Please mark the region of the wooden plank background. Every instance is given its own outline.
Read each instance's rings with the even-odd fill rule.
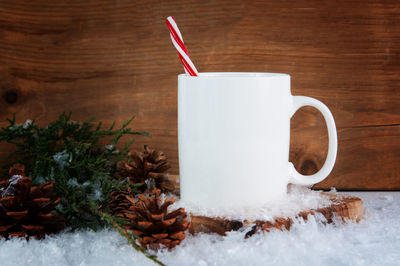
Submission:
[[[135,129],[148,131],[153,135],[152,139],[138,138],[135,147],[148,143],[166,152],[173,166],[172,173],[178,173],[177,134],[177,74],[182,72],[181,64],[171,43],[164,20],[169,15],[173,15],[179,24],[192,58],[199,71],[238,71],[283,72],[292,75],[292,91],[294,95],[307,95],[321,100],[331,109],[337,124],[339,143],[337,163],[330,177],[315,187],[322,188],[336,187],[345,190],[400,190],[400,4],[398,0],[386,1],[357,0],[339,1],[294,0],[288,1],[208,1],[204,0],[164,1],[100,0],[96,1],[78,0],[39,1],[1,0],[0,8],[0,127],[5,125],[4,119],[15,112],[20,123],[29,117],[43,124],[55,119],[63,110],[72,111],[74,120],[86,119],[94,115],[109,124],[115,119],[121,122],[136,113]],[[304,173],[313,173],[320,167],[325,158],[327,146],[327,133],[321,115],[311,108],[304,108],[292,118],[291,157],[296,167]],[[2,154],[9,148],[2,145]]]

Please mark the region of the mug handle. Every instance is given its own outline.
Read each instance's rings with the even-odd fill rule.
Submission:
[[[337,135],[335,123],[334,119],[330,111],[325,104],[320,101],[310,97],[302,96],[293,96],[293,107],[290,117],[292,117],[296,111],[300,108],[304,106],[310,106],[314,107],[319,110],[322,114],[325,120],[327,127],[328,131],[329,143],[328,153],[324,164],[322,168],[315,174],[306,176],[298,173],[293,164],[289,161],[289,176],[290,178],[289,183],[297,184],[302,185],[311,185],[319,182],[326,178],[332,170],[335,163],[337,152]]]

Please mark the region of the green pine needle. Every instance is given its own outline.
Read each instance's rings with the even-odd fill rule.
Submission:
[[[73,229],[86,228],[97,229],[104,226],[104,222],[90,211],[89,200],[100,206],[104,205],[109,199],[110,193],[130,185],[113,178],[116,170],[116,164],[120,161],[128,158],[127,154],[134,139],[129,140],[120,150],[116,149],[120,139],[124,136],[151,136],[146,132],[134,131],[129,127],[135,116],[124,122],[120,128],[116,128],[115,123],[109,128],[103,128],[102,121],[96,124],[93,118],[81,123],[71,120],[71,113],[63,112],[56,121],[52,122],[45,127],[40,127],[33,121],[28,121],[24,124],[16,124],[15,113],[8,121],[9,125],[0,129],[0,142],[6,142],[15,145],[15,151],[11,153],[5,158],[12,163],[5,166],[4,176],[7,176],[7,170],[11,164],[18,162],[25,165],[27,176],[31,177],[35,185],[48,181],[56,181],[55,188],[62,202],[57,206],[57,211],[66,217],[68,225]]]

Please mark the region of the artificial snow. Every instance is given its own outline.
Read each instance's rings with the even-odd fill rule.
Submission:
[[[59,152],[54,155],[53,154],[53,159],[56,163],[60,169],[62,169],[69,165],[71,163],[72,159],[72,154],[65,150]]]
[[[33,121],[29,119],[27,120],[26,120],[24,124],[21,126],[25,129],[27,129],[33,122]]]
[[[1,188],[0,192],[1,192],[0,196],[1,198],[9,196],[13,196],[15,193],[15,186],[22,177],[23,179],[23,176],[21,175],[13,175],[8,181],[7,187],[3,190],[3,188]]]
[[[400,192],[358,192],[349,194],[363,198],[365,210],[365,218],[358,223],[352,222],[345,224],[340,223],[324,225],[322,219],[310,216],[307,222],[298,219],[289,231],[272,230],[268,233],[258,233],[248,239],[244,239],[244,232],[230,232],[225,238],[214,234],[202,234],[187,237],[180,246],[171,251],[163,250],[157,253],[159,260],[168,265],[304,265],[399,265],[400,259]],[[45,239],[41,241],[35,240],[26,241],[19,239],[13,239],[9,241],[0,240],[0,265],[4,266],[27,265],[82,265],[155,265],[140,253],[136,252],[116,231],[110,229],[97,232],[87,231],[81,231],[73,233],[65,232]]]

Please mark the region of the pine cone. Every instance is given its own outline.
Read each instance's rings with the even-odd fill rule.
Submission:
[[[147,189],[157,188],[164,192],[171,192],[174,190],[174,186],[172,182],[168,180],[168,177],[166,172],[170,167],[167,158],[163,152],[160,152],[150,148],[146,145],[144,145],[144,151],[140,153],[134,152],[129,152],[130,161],[122,161],[118,164],[118,168],[116,176],[123,179],[128,177],[131,184],[144,183],[144,186],[139,187],[139,190],[143,192]]]
[[[144,248],[159,249],[163,245],[169,249],[171,249],[180,244],[182,240],[186,237],[185,230],[189,229],[190,223],[187,219],[187,214],[183,208],[169,212],[168,207],[176,201],[172,197],[167,200],[164,196],[160,196],[161,192],[159,189],[153,189],[148,196],[144,194],[139,195],[138,199],[134,199],[131,193],[127,192],[119,192],[112,194],[113,198],[112,203],[114,215],[121,217],[128,223],[125,228],[140,237],[139,242]]]
[[[42,238],[47,234],[58,232],[64,228],[64,219],[61,215],[51,213],[60,201],[60,197],[54,200],[55,194],[52,189],[56,182],[47,182],[39,186],[31,187],[32,179],[28,177],[25,177],[23,165],[15,164],[10,170],[11,177],[5,185],[5,189],[0,193],[0,235],[7,239],[11,236],[25,237],[28,238],[31,236],[38,238]]]
[[[112,214],[125,219],[126,220],[131,219],[136,216],[133,214],[134,210],[134,205],[136,204],[137,200],[132,192],[131,188],[129,188],[125,191],[116,191],[111,193],[111,198],[112,198],[108,206],[112,210]]]

